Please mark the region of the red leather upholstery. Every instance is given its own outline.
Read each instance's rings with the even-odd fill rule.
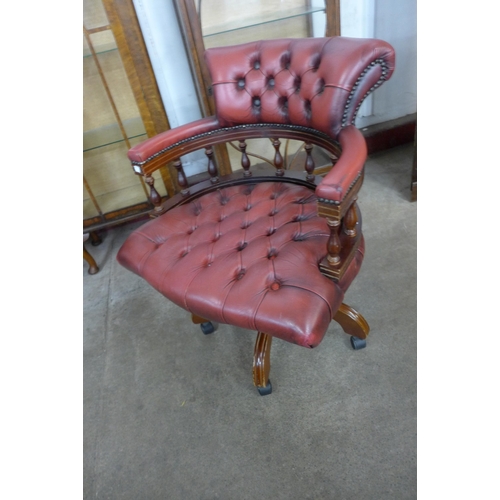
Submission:
[[[234,186],[210,193],[192,202],[178,207],[139,228],[127,240],[118,254],[118,261],[129,270],[141,276],[160,292],[176,304],[193,313],[210,320],[264,332],[305,347],[314,347],[321,341],[334,314],[342,301],[344,293],[360,266],[363,255],[363,246],[351,265],[352,270],[342,283],[337,284],[320,273],[318,265],[326,253],[326,243],[330,232],[325,221],[316,215],[316,197],[312,191],[304,187],[285,183],[269,182],[255,185]]]
[[[327,38],[285,39],[254,42],[230,47],[213,48],[206,51],[205,56],[211,75],[218,120],[221,126],[230,126],[243,123],[289,123],[315,128],[336,139],[342,127],[352,123],[360,103],[367,93],[373,90],[390,77],[394,69],[394,51],[390,45],[380,40],[358,39],[343,37]]]
[[[175,128],[159,134],[131,148],[128,153],[129,159],[134,163],[141,163],[146,161],[157,153],[181,141],[198,134],[202,134],[219,129],[220,125],[216,117],[212,117],[204,118]]]
[[[313,191],[305,186],[279,181],[223,186],[217,178],[207,194],[206,188],[174,208],[135,231],[122,246],[117,257],[120,263],[143,278],[173,302],[202,318],[258,331],[307,347],[318,345],[342,302],[344,294],[360,269],[364,254],[364,242],[361,232],[348,235],[359,238],[359,244],[347,268],[338,282],[323,276],[319,264],[324,260],[335,263],[335,238],[330,239],[331,253],[326,260],[330,229],[324,216],[336,227],[355,199],[367,152],[363,135],[352,125],[362,100],[392,75],[394,68],[394,51],[390,45],[380,40],[336,38],[272,40],[212,49],[205,53],[211,75],[217,116],[205,118],[158,135],[132,148],[129,153],[136,172],[148,176],[167,157],[174,160],[195,148],[199,141],[212,145],[235,131],[230,127],[255,131],[258,124],[271,124],[281,130],[292,126],[310,141],[320,136],[328,148],[332,142],[340,143],[342,154],[334,167]],[[322,216],[317,214],[318,200]]]
[[[331,171],[317,191],[317,196],[336,203],[343,200],[353,183],[361,174],[366,158],[366,145],[360,132],[352,125],[362,100],[391,76],[394,70],[395,55],[392,47],[384,41],[373,39],[357,39],[344,37],[270,40],[206,50],[205,56],[212,78],[217,114],[165,132],[143,142],[129,150],[129,157],[134,165],[141,165],[162,152],[194,136],[241,124],[269,123],[298,125],[319,130],[341,143],[343,154],[335,169]]]

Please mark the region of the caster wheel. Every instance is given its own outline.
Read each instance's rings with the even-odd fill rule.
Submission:
[[[203,334],[207,335],[212,333],[216,330],[215,329],[214,325],[210,322],[204,322],[206,323],[201,323],[200,326],[203,333]]]
[[[350,340],[351,342],[352,347],[354,350],[358,350],[366,347],[366,340],[351,336]]]
[[[260,395],[263,396],[268,395],[272,393],[272,386],[270,380],[268,380],[266,387],[257,387],[257,389]]]

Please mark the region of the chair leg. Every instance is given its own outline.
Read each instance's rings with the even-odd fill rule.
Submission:
[[[370,329],[368,324],[363,316],[351,307],[343,303],[342,303],[336,314],[334,315],[333,319],[339,323],[345,333],[351,335],[351,343],[354,349],[359,349],[366,346],[365,340],[369,333]]]
[[[217,328],[218,325],[206,319],[194,314],[192,314],[192,322],[195,324],[200,324],[201,329],[202,331],[205,335],[213,333]]]
[[[272,393],[272,387],[269,379],[270,367],[270,355],[272,340],[271,336],[262,332],[258,332],[254,350],[253,369],[253,381],[260,395],[267,395]]]
[[[92,275],[98,273],[99,269],[95,261],[88,251],[86,249],[84,245],[83,250],[83,257],[89,265],[88,273]]]

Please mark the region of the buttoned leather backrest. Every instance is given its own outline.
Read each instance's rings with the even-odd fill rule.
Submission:
[[[255,42],[234,46],[209,49],[204,54],[211,76],[218,121],[221,126],[232,126],[240,124],[266,123],[291,124],[314,128],[336,138],[341,129],[353,122],[362,100],[392,74],[394,67],[394,51],[390,45],[380,40],[333,37],[271,40]]]

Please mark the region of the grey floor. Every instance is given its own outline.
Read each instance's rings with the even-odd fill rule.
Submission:
[[[204,336],[187,313],[167,301],[142,280],[119,266],[114,258],[123,240],[139,223],[109,230],[98,248],[86,243],[101,269],[97,275],[87,275],[87,264],[83,262],[84,300],[83,360],[84,429],[84,499],[352,499],[416,499],[417,491],[417,382],[416,276],[417,204],[410,202],[412,144],[372,155],[367,163],[365,182],[359,197],[367,253],[360,273],[344,299],[363,314],[372,328],[366,350],[352,351],[348,338],[334,321],[321,345],[311,351],[276,339],[273,343],[271,362],[272,395],[260,397],[252,385],[251,368],[255,333],[222,325],[215,334]]]

